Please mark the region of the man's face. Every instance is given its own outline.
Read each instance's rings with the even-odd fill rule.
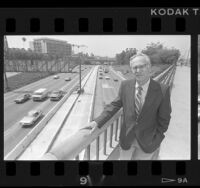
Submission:
[[[139,56],[135,58],[131,61],[133,61],[131,65],[131,69],[133,73],[134,74],[136,79],[139,83],[143,84],[150,78],[151,66],[147,63],[149,62],[146,62],[145,58],[141,56]]]

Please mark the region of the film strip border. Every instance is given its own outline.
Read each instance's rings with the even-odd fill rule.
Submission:
[[[186,163],[183,161],[174,162],[158,161],[142,161],[114,162],[109,161],[103,162],[89,162],[85,161],[81,162],[65,162],[61,161],[57,162],[44,162],[5,162],[0,171],[1,182],[1,186],[5,185],[14,186],[24,185],[25,186],[30,185],[34,186],[43,185],[49,186],[56,185],[156,185],[162,185],[166,184],[177,185],[199,185],[200,181],[198,179],[199,172],[198,167],[200,165],[196,166],[196,172],[190,173],[185,172],[187,171],[191,172],[195,166],[192,162]]]
[[[161,14],[151,15],[151,8],[133,8],[119,9],[121,8],[95,9],[90,8],[88,9],[45,9],[47,8],[35,9],[30,8],[28,9],[8,9],[0,9],[0,22],[1,28],[0,32],[1,36],[6,35],[16,35],[23,34],[32,35],[47,34],[51,35],[74,34],[111,34],[128,34],[132,35],[137,34],[174,34],[178,35],[185,34],[190,34],[194,36],[192,39],[192,47],[196,54],[191,55],[193,61],[197,56],[197,50],[194,50],[197,43],[197,36],[200,32],[200,16],[192,14],[192,9],[190,9],[190,16],[172,15],[163,15],[167,8],[160,9],[158,8],[155,10],[162,10]],[[74,185],[156,185],[168,183],[177,185],[184,184],[196,185],[200,184],[199,174],[200,164],[196,159],[192,161],[129,161],[125,162],[121,161],[78,162],[74,161],[68,162],[61,161],[57,162],[18,162],[0,162],[0,185],[11,185],[15,186],[20,185]],[[192,139],[192,156],[196,156],[197,136]],[[191,134],[196,136],[197,128],[191,126]],[[197,124],[197,119],[192,118],[192,124]],[[197,65],[195,65],[193,70],[197,70]],[[3,143],[1,138],[1,148],[3,148]],[[3,134],[3,125],[0,130]],[[192,75],[196,80],[196,75]],[[197,85],[192,83],[192,87]],[[171,10],[177,10],[175,7]]]
[[[200,33],[200,8],[162,8],[137,8],[133,9],[129,8],[124,9],[116,8],[101,9],[95,8],[81,9],[44,9],[46,8],[36,9],[31,8],[23,9],[15,9],[13,8],[11,12],[9,9],[1,9],[0,17],[2,29],[2,32],[8,34],[16,34],[14,33],[23,34],[46,34],[44,33],[58,34],[117,34],[121,33],[126,34],[144,34],[148,33],[155,34],[163,33],[161,34],[173,34]]]
[[[41,31],[41,23],[39,18],[31,18],[29,21],[29,28],[31,33],[37,33]],[[60,33],[65,31],[65,20],[62,18],[55,18],[54,21],[54,28],[53,32]],[[127,24],[126,26],[127,32],[137,32],[138,30],[138,22],[136,18],[127,18]],[[78,21],[78,32],[89,32],[89,19],[87,18],[79,18]],[[113,32],[113,18],[103,18],[102,25],[102,31],[107,33],[109,32]],[[151,18],[151,32],[161,32],[162,30],[162,22],[161,18]],[[178,32],[185,32],[186,30],[186,19],[184,18],[176,18],[175,21],[175,31]],[[7,33],[11,33],[16,32],[16,24],[17,20],[14,18],[7,18],[6,21],[6,31]]]

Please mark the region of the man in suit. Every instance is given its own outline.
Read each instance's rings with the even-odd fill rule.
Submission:
[[[132,71],[134,75],[134,79],[122,81],[117,98],[104,108],[103,112],[95,119],[90,123],[91,133],[92,133],[99,129],[123,106],[123,117],[119,140],[120,156],[120,160],[148,160],[155,159],[155,155],[159,152],[159,148],[161,143],[164,138],[164,133],[167,131],[171,116],[170,91],[168,87],[155,81],[150,77],[151,69],[151,63],[150,59],[147,55],[143,54],[138,54],[130,57],[130,66]]]

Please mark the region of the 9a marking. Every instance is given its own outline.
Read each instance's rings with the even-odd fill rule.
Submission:
[[[186,177],[182,178],[178,178],[177,181],[180,185],[181,182],[183,184],[184,183],[188,183],[188,181]]]

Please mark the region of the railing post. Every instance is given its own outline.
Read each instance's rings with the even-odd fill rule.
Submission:
[[[99,146],[100,136],[98,136],[96,140],[96,160],[99,160]]]
[[[90,160],[90,143],[87,147],[87,160]]]
[[[119,117],[118,117],[115,124],[116,125],[115,128],[115,141],[117,141],[117,138],[118,134],[117,136],[118,132],[118,129]]]
[[[119,126],[118,131],[120,128],[120,131],[123,123],[123,112],[120,116],[119,124],[118,128]],[[118,139],[119,141],[119,138]]]
[[[74,158],[77,160],[79,160],[79,154]]]
[[[112,143],[113,133],[113,124],[112,122],[110,129],[110,147],[112,147]]]
[[[104,155],[106,155],[106,151],[107,137],[107,128],[104,132]]]

